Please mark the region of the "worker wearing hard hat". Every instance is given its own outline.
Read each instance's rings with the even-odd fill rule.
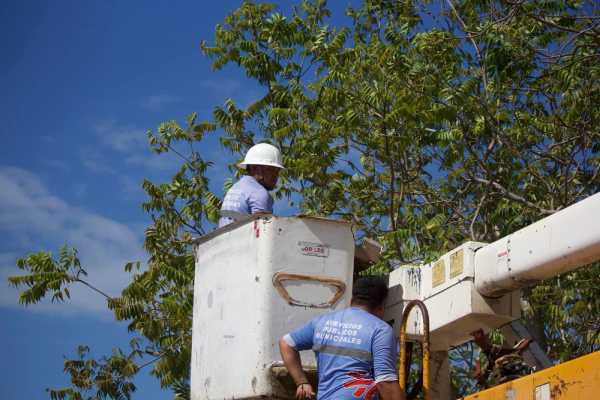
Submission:
[[[385,302],[388,292],[387,279],[372,276],[358,279],[353,286],[351,304],[350,308],[322,315],[310,321],[304,326],[282,337],[278,342],[283,361],[297,387],[296,398],[300,400],[313,398],[315,393],[302,368],[299,351],[312,349],[317,355],[318,381],[317,400],[371,400],[378,393],[383,400],[400,400],[404,397],[399,387],[396,368],[397,352],[397,342],[391,327],[382,320]]]
[[[250,148],[246,154],[245,158],[239,167],[247,170],[247,174],[234,184],[226,194],[221,207],[219,225],[221,227],[245,218],[252,214],[273,212],[273,200],[269,192],[275,188],[280,170],[284,168],[282,164],[281,154],[278,148],[266,143],[259,143]]]

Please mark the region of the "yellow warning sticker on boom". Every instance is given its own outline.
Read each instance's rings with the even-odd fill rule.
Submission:
[[[439,259],[441,260],[436,261],[433,266],[432,269],[432,288],[434,288],[444,283],[446,279],[445,278],[446,273],[445,272],[445,263],[443,259]]]
[[[464,269],[463,265],[464,263],[464,258],[463,249],[460,250],[450,255],[450,279],[454,278],[462,273]]]

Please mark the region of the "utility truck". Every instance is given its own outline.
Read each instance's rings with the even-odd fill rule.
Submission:
[[[350,302],[352,283],[357,265],[365,265],[377,258],[377,247],[370,241],[356,247],[351,223],[305,216],[281,217],[261,215],[228,225],[195,241],[196,260],[191,375],[191,399],[196,400],[253,399],[262,398],[293,399],[294,391],[278,351],[278,338],[323,313],[347,307]],[[600,194],[596,194],[492,243],[467,242],[429,264],[396,268],[389,276],[390,293],[387,300],[385,318],[400,335],[402,348],[405,341],[423,342],[423,394],[425,399],[451,400],[448,355],[449,348],[472,340],[471,332],[500,329],[510,341],[528,337],[528,332],[520,322],[520,290],[537,282],[600,260]],[[548,400],[600,398],[600,351],[553,367],[541,348],[533,342],[524,355],[527,362],[537,368],[535,373],[472,395],[466,399]],[[313,352],[302,352],[303,367],[315,378],[316,364]],[[400,385],[405,390],[405,353],[401,347]]]

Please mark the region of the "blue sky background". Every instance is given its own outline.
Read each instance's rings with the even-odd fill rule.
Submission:
[[[78,248],[91,282],[110,294],[117,295],[129,280],[122,267],[130,260],[145,260],[142,249],[143,231],[149,221],[139,205],[145,199],[141,186],[143,177],[158,182],[166,181],[177,168],[178,160],[169,156],[155,156],[148,149],[145,132],[170,119],[182,120],[192,111],[198,112],[200,120],[209,119],[213,108],[230,97],[243,106],[262,93],[239,69],[230,68],[218,73],[210,71],[210,61],[201,55],[198,45],[202,39],[212,42],[215,25],[241,4],[241,0],[149,2],[145,1],[49,1],[16,0],[1,2],[0,47],[3,53],[0,68],[0,129],[3,145],[0,149],[0,340],[3,345],[4,360],[0,365],[0,398],[4,400],[49,398],[44,389],[64,387],[69,379],[62,371],[64,356],[74,357],[78,344],[90,345],[94,356],[109,354],[114,347],[127,345],[130,338],[123,323],[114,322],[101,297],[83,288],[73,288],[71,300],[64,304],[45,303],[25,308],[17,304],[17,291],[8,287],[6,278],[18,272],[15,266],[16,258],[41,249],[55,251],[64,243]],[[216,137],[202,143],[201,152],[204,158],[217,162],[211,176],[213,189],[222,195],[222,183],[231,175],[226,165],[234,160],[217,145]],[[137,380],[136,399],[169,399],[173,394],[161,390],[156,380],[149,376],[147,368]],[[275,211],[289,213],[294,211],[281,202],[275,205]],[[285,13],[296,1],[277,2]],[[335,3],[339,14],[346,2]]]

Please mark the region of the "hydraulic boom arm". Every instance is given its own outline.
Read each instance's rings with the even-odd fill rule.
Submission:
[[[600,192],[501,239],[479,249],[475,255],[475,286],[483,296],[498,296],[578,268],[600,259]]]

